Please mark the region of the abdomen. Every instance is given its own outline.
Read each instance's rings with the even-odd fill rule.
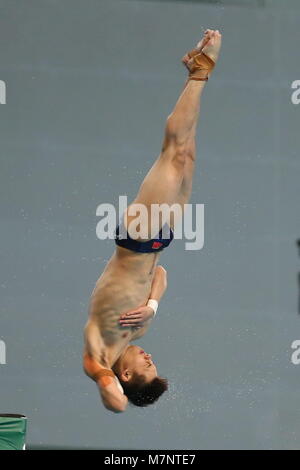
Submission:
[[[111,345],[116,342],[122,339],[124,332],[129,329],[119,326],[119,318],[121,314],[127,311],[146,304],[151,290],[151,280],[144,282],[139,282],[127,275],[120,276],[119,273],[107,273],[107,275],[104,273],[97,283],[90,300],[89,315],[99,326],[103,339],[107,345]]]

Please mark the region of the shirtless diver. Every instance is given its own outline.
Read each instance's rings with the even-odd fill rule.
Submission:
[[[182,61],[188,70],[188,77],[183,90],[172,112],[167,118],[163,143],[161,153],[146,176],[135,199],[126,210],[122,221],[115,231],[116,250],[108,262],[91,295],[88,320],[84,329],[83,367],[86,374],[96,382],[104,405],[108,409],[116,413],[124,411],[129,403],[138,406],[146,406],[155,402],[168,388],[168,380],[159,376],[151,355],[132,342],[145,335],[151,324],[158,305],[167,287],[167,274],[165,269],[157,263],[162,251],[172,241],[175,221],[174,215],[167,226],[168,236],[165,236],[165,224],[160,220],[156,237],[151,239],[151,204],[179,204],[183,211],[190,198],[192,187],[192,181],[196,157],[196,131],[200,110],[200,104],[202,92],[218,58],[222,37],[218,30],[208,29],[197,46],[183,57]],[[128,211],[135,204],[143,204],[147,209],[147,237],[131,237],[130,225],[137,218]],[[120,237],[121,229],[127,231],[126,238]]]

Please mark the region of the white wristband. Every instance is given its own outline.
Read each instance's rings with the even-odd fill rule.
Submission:
[[[115,377],[118,389],[120,390],[122,394],[124,394],[124,390],[117,376],[115,374]]]
[[[158,302],[154,299],[149,299],[147,303],[147,307],[148,306],[152,308],[154,312],[154,316],[155,316],[158,308]]]

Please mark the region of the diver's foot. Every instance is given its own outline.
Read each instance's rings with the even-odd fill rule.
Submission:
[[[201,52],[203,48],[207,43],[211,37],[213,30],[211,30],[207,29],[204,34],[203,38],[198,42],[194,49],[193,49],[185,54],[182,59],[181,58],[183,64],[186,66],[189,60],[193,57]]]
[[[203,54],[204,53],[215,63],[217,62],[219,54],[221,48],[222,36],[218,30],[214,30],[216,31],[213,31],[208,41],[207,41],[202,49]]]
[[[207,81],[213,69],[218,58],[221,46],[221,39],[222,37],[218,30],[207,30],[202,40],[197,44],[197,48],[187,54],[188,57],[191,57],[188,60],[184,59],[182,61],[189,71],[189,80],[200,80]]]

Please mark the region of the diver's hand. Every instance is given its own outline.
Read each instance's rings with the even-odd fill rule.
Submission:
[[[132,327],[141,328],[149,319],[153,318],[154,314],[154,310],[151,307],[147,306],[143,306],[129,311],[121,315],[120,314],[119,322],[120,326],[125,327]]]

